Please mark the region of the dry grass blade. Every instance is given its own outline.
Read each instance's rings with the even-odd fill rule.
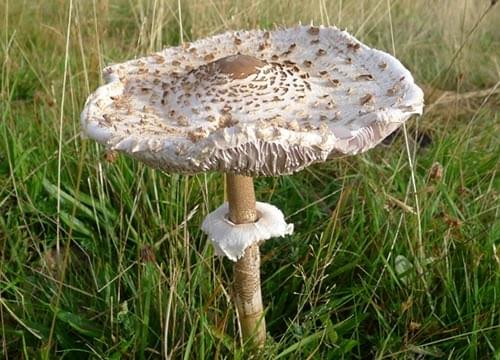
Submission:
[[[471,91],[463,93],[459,93],[454,91],[449,91],[441,90],[424,86],[424,93],[429,94],[429,98],[425,100],[428,104],[425,109],[427,113],[428,112],[433,111],[435,107],[440,106],[445,106],[451,103],[459,103],[474,99],[483,98],[487,96],[492,96],[500,94],[500,87],[498,86],[500,82],[497,82],[493,87],[486,89]]]

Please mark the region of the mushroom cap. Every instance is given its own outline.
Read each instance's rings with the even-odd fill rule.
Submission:
[[[296,172],[313,163],[325,161],[339,155],[361,153],[375,146],[414,114],[421,114],[423,109],[423,92],[415,83],[409,71],[396,59],[387,53],[367,47],[346,32],[333,27],[297,26],[289,29],[229,32],[177,47],[168,48],[150,56],[107,67],[104,71],[105,83],[88,98],[81,116],[81,122],[85,134],[112,149],[124,152],[150,165],[167,171],[190,174],[214,170],[251,176],[271,176]]]

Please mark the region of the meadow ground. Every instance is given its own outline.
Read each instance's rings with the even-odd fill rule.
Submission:
[[[384,144],[365,154],[315,166],[292,176],[256,180],[257,197],[280,207],[297,229],[291,238],[271,240],[263,245],[262,279],[269,338],[261,358],[326,359],[350,358],[403,359],[443,358],[456,359],[500,359],[500,224],[499,219],[500,87],[500,6],[489,0],[313,0],[296,1],[260,0],[167,0],[58,0],[40,1],[2,0],[0,4],[0,323],[2,359],[158,358],[162,356],[188,359],[247,358],[240,345],[231,294],[232,263],[213,256],[213,250],[199,229],[204,216],[223,202],[223,177],[217,173],[190,177],[157,172],[120,155],[113,164],[105,160],[102,147],[80,138],[79,115],[87,95],[99,85],[102,66],[229,29],[283,26],[301,23],[333,24],[346,28],[363,42],[395,54],[410,69],[426,94],[426,112]]]

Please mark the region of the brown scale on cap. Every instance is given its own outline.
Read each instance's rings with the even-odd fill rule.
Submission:
[[[202,127],[199,127],[194,130],[190,131],[188,131],[187,135],[189,139],[193,142],[196,142],[207,137],[209,133],[208,130]]]
[[[360,98],[360,101],[361,105],[364,105],[373,103],[374,99],[374,96],[372,94],[368,93],[367,94]]]
[[[236,125],[237,123],[238,125],[238,120],[231,118],[233,117],[229,114],[223,114],[219,119],[219,128],[228,128]]]
[[[389,96],[395,96],[401,89],[401,88],[399,84],[395,84],[390,88],[388,89],[386,94]]]
[[[338,79],[328,79],[328,86],[335,87],[340,86],[340,80]]]
[[[317,27],[312,26],[306,31],[311,35],[318,35],[320,31],[321,30]]]
[[[266,65],[267,63],[252,56],[244,55],[229,55],[231,56],[224,57],[210,63],[208,65],[209,72],[213,74],[217,72],[224,74],[228,76],[232,79],[242,79],[246,78],[251,75],[256,73],[258,69]]]
[[[361,47],[362,46],[358,43],[351,43],[347,44],[347,49],[356,51],[360,49]]]
[[[373,81],[374,79],[373,75],[369,74],[362,74],[358,76],[357,75],[356,80],[360,80]]]

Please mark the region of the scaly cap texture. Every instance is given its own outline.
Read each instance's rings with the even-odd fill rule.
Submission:
[[[152,166],[166,171],[190,174],[214,170],[253,176],[271,176],[296,172],[313,163],[327,160],[342,154],[357,154],[372,148],[414,114],[422,114],[423,94],[406,68],[391,55],[365,46],[349,34],[334,27],[297,26],[293,28],[270,31],[248,31],[230,32],[204,39],[179,47],[169,48],[147,57],[110,66],[104,70],[106,83],[89,97],[81,116],[82,127],[87,135],[110,148],[124,152]]]

